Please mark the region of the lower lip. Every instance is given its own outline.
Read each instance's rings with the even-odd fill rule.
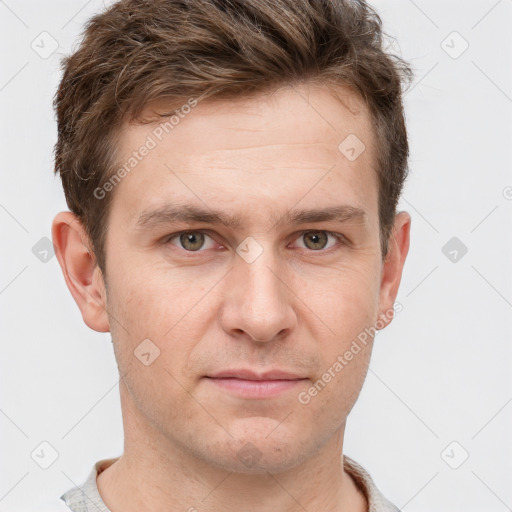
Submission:
[[[257,399],[273,397],[296,387],[307,379],[283,380],[267,380],[263,381],[251,380],[246,380],[235,378],[208,378],[213,384],[244,398],[252,398]]]

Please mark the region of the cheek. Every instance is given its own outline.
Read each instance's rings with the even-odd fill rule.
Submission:
[[[307,306],[316,313],[313,334],[322,363],[315,375],[313,384],[303,397],[303,402],[309,402],[318,415],[325,415],[332,423],[333,428],[349,413],[358,397],[366,375],[371,354],[373,338],[372,328],[377,317],[379,281],[375,273],[359,271],[354,268],[343,272],[328,286],[318,287],[310,286],[304,295]]]
[[[316,413],[317,417],[323,416],[326,430],[333,430],[339,427],[347,417],[357,400],[364,382],[371,353],[371,342],[365,346],[361,345],[361,349],[349,362],[341,356],[341,362],[337,360],[338,365],[332,364],[315,384],[311,388],[318,390],[316,396],[311,398],[311,403],[314,404],[314,399],[318,401]]]
[[[370,264],[346,266],[326,271],[317,271],[309,276],[302,275],[300,281],[296,283],[297,293],[302,300],[306,309],[308,308],[316,314],[319,327],[324,326],[329,334],[339,340],[341,344],[375,321],[378,308],[379,288],[379,279],[376,271]]]
[[[137,268],[125,268],[119,271],[116,277],[115,293],[112,299],[111,309],[131,327],[130,333],[131,337],[152,335],[158,338],[162,338],[181,323],[190,323],[187,315],[192,314],[197,304],[215,282],[213,277],[194,279],[180,268],[171,269],[167,266],[148,266],[138,265]]]
[[[168,373],[154,379],[152,372],[145,371],[143,364],[136,355],[147,354],[145,358],[154,360],[151,367],[167,370],[181,382],[184,369],[197,340],[202,340],[209,325],[214,321],[215,307],[211,301],[214,295],[208,292],[219,278],[211,275],[204,279],[192,280],[183,278],[183,274],[179,269],[172,272],[154,267],[146,267],[139,265],[137,270],[124,268],[119,268],[112,282],[111,289],[107,297],[110,322],[116,357],[120,370],[134,372],[145,382],[145,386],[160,386],[171,378]]]
[[[310,386],[302,391],[297,397],[298,405],[301,416],[301,422],[307,427],[309,423],[315,428],[315,436],[321,439],[325,439],[344,424],[359,396],[367,373],[373,344],[373,338],[363,331],[364,337],[360,336],[361,326],[366,318],[361,314],[357,319],[346,317],[346,320],[335,325],[336,335],[322,338],[317,344],[317,352],[322,354],[322,363],[313,377]]]
[[[169,278],[165,281],[160,274],[154,277],[148,269],[139,268],[137,272],[117,272],[117,286],[112,285],[109,297],[109,313],[116,360],[130,397],[140,411],[156,425],[178,424],[191,412],[187,406],[190,398],[185,388],[189,385],[182,371],[193,347],[193,340],[201,338],[200,325],[194,321],[197,311],[205,312],[200,308],[194,306],[198,300],[194,289],[184,287],[179,289],[170,285]]]

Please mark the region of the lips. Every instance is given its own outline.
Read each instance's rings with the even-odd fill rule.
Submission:
[[[282,380],[296,380],[303,379],[306,378],[295,373],[282,370],[271,370],[259,373],[248,369],[234,369],[230,370],[226,370],[211,374],[206,376],[210,378],[235,378],[245,380],[259,381]]]
[[[248,369],[233,369],[214,373],[206,376],[206,380],[212,383],[216,389],[221,391],[223,394],[227,393],[240,399],[248,400],[246,399],[266,400],[277,397],[302,385],[306,378],[289,371],[275,369],[259,373]]]

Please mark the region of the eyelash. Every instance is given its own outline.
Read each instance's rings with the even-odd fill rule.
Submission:
[[[342,246],[348,246],[350,242],[348,240],[344,235],[326,230],[313,230],[304,230],[298,233],[298,236],[294,240],[298,239],[306,233],[325,233],[334,237],[338,243],[329,249],[309,250],[310,253],[328,254],[335,250],[339,249]],[[179,237],[180,235],[188,233],[200,233],[208,236],[213,239],[213,237],[209,231],[201,230],[186,230],[167,235],[163,240],[163,244],[166,245],[172,240]],[[190,251],[176,246],[176,248],[191,254],[204,252],[205,250]]]

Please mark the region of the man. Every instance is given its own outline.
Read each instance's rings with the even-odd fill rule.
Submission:
[[[359,394],[367,372],[375,332],[390,323],[409,245],[410,215],[395,210],[407,171],[408,148],[400,86],[412,74],[404,62],[383,52],[379,17],[364,1],[262,0],[129,0],[116,3],[88,22],[80,48],[63,62],[64,74],[55,98],[58,126],[55,169],[61,176],[70,212],[59,212],[52,225],[53,240],[66,283],[86,323],[93,331],[110,332],[120,375],[120,394],[125,438],[122,456],[97,461],[84,485],[69,490],[60,498],[74,511],[319,511],[396,511],[364,469],[342,452],[347,417]]]

